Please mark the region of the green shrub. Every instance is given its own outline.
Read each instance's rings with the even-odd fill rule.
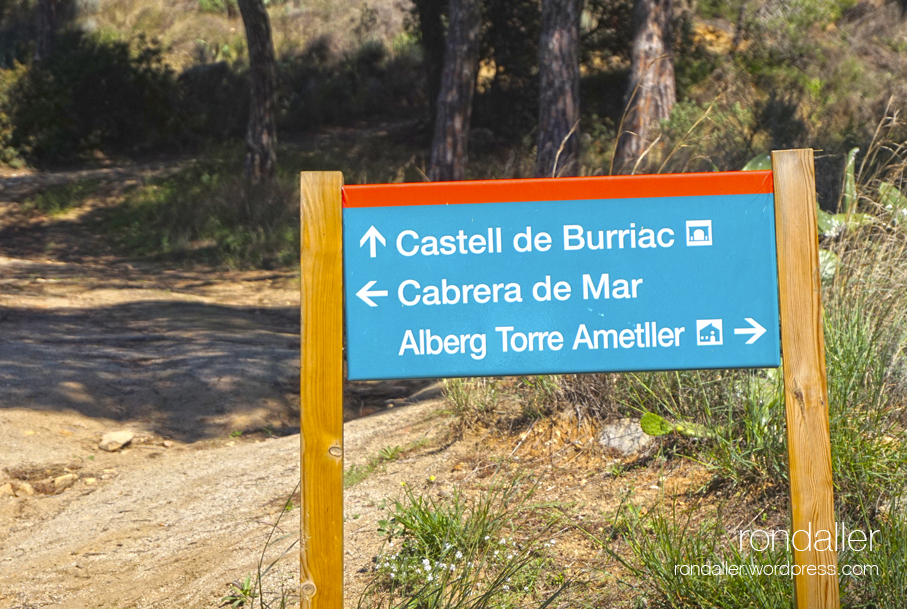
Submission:
[[[198,0],[198,11],[205,13],[226,13],[232,16],[238,15],[238,6],[235,0]]]
[[[426,101],[421,86],[422,78],[417,56],[412,53],[412,47],[404,47],[398,55],[391,54],[381,41],[370,40],[344,54],[334,55],[326,38],[313,41],[301,55],[280,61],[278,80],[281,110],[278,125],[280,129],[297,130],[313,129],[326,124],[348,124],[377,117],[392,118],[412,118],[415,110],[420,109]]]
[[[509,608],[523,607],[538,593],[548,598],[540,607],[545,607],[561,594],[567,585],[562,586],[552,594],[549,580],[555,578],[543,553],[546,545],[539,536],[547,528],[532,517],[535,507],[528,504],[535,487],[518,479],[494,486],[470,502],[458,489],[449,497],[436,497],[434,492],[418,492],[406,484],[403,498],[394,502],[387,520],[378,521],[387,542],[377,558],[375,576],[358,602],[360,608],[456,609]],[[542,530],[532,530],[539,523]]]
[[[259,186],[250,186],[245,179],[241,167],[242,153],[233,148],[230,161],[211,158],[197,163],[173,176],[154,180],[126,194],[121,205],[107,213],[101,228],[121,251],[134,255],[194,259],[235,267],[256,267],[293,266],[299,262],[299,197],[296,179],[281,177]]]
[[[17,86],[19,81],[27,71],[26,66],[16,63],[12,69],[0,69],[0,163],[15,167],[21,167],[24,163],[19,153],[13,143],[13,131],[14,127],[12,118],[9,114],[10,108],[10,92]]]
[[[59,214],[79,205],[96,192],[100,184],[99,180],[82,180],[71,183],[48,187],[24,202],[24,207],[38,210],[47,215],[54,215]]]
[[[237,70],[224,61],[193,66],[181,73],[178,79],[182,102],[182,111],[186,117],[185,128],[200,140],[217,141],[244,136],[248,121],[251,96],[251,87],[247,72]]]
[[[174,73],[162,63],[159,46],[140,44],[135,50],[125,42],[99,41],[79,31],[60,32],[53,52],[44,60],[29,67],[9,93],[12,144],[37,163],[66,161],[93,150],[128,151],[172,142],[178,133],[179,121],[177,88]]]

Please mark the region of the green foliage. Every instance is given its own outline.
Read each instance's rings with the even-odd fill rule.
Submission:
[[[221,598],[222,606],[228,605],[234,609],[242,607],[251,607],[255,599],[258,595],[254,588],[252,575],[248,574],[245,578],[240,581],[231,582],[230,586],[231,588],[230,593]]]
[[[907,199],[894,184],[884,182],[879,184],[877,190],[879,202],[891,218],[894,224],[899,225],[907,219]]]
[[[469,428],[479,424],[488,424],[490,419],[492,418],[503,395],[499,380],[492,378],[478,378],[472,379],[452,378],[443,380],[446,398],[453,406],[453,413],[461,428]]]
[[[794,52],[799,49],[799,45],[807,44],[803,33],[814,27],[822,28],[838,20],[845,10],[856,5],[857,0],[771,0],[760,5],[752,15],[751,27],[757,28],[760,33],[769,34],[774,37],[777,50]]]
[[[178,83],[182,97],[181,108],[185,118],[185,128],[201,140],[222,141],[231,138],[239,138],[243,136],[247,127],[250,105],[250,82],[247,73],[236,69],[224,60],[213,63],[207,63],[190,67],[181,73],[178,79]]]
[[[396,460],[400,458],[406,451],[403,447],[397,446],[388,446],[381,449],[378,454],[370,459],[366,464],[361,466],[351,465],[344,473],[343,484],[344,488],[350,488],[361,482],[377,470],[382,469],[383,465]]]
[[[234,267],[254,266],[268,268],[297,265],[299,252],[298,189],[295,179],[280,177],[273,182],[250,186],[243,176],[241,164],[242,155],[234,149],[231,160],[210,159],[198,162],[173,176],[154,180],[126,194],[122,204],[105,215],[101,228],[121,251],[140,256],[159,256],[207,261]]]
[[[765,152],[753,158],[742,167],[742,171],[753,171],[757,170],[768,171],[772,170],[771,157],[771,153]]]
[[[679,508],[677,504],[657,506],[645,512],[625,503],[618,514],[615,528],[622,532],[616,542],[598,539],[600,544],[638,580],[637,593],[646,604],[677,609],[748,609],[754,607],[769,609],[792,607],[790,576],[779,575],[776,570],[795,563],[793,554],[783,541],[766,547],[765,551],[756,551],[735,527],[752,530],[769,527],[752,524],[742,526],[737,516],[725,515],[720,511],[703,510],[702,506]],[[904,566],[907,562],[907,521],[901,516],[876,523],[842,521],[849,530],[878,531],[877,539],[882,540],[872,551],[858,552],[846,547],[839,555],[838,570],[840,576],[843,608],[868,608],[901,606],[907,594]],[[736,575],[710,573],[714,569],[725,569],[731,565],[739,569]],[[856,567],[858,575],[846,575]],[[786,523],[772,529],[786,529]],[[864,573],[860,571],[864,566],[870,567]],[[763,539],[757,539],[757,549]]]
[[[520,377],[515,393],[521,406],[522,415],[531,420],[539,419],[556,411],[560,393],[560,377],[551,375],[538,375],[536,376]]]
[[[15,168],[21,167],[24,163],[13,142],[13,132],[14,126],[10,111],[10,92],[16,88],[20,79],[27,73],[27,67],[16,62],[12,69],[0,69],[0,162]]]
[[[280,60],[278,78],[281,109],[278,118],[280,129],[301,130],[318,128],[326,124],[348,124],[366,119],[385,118],[412,118],[414,111],[426,103],[422,89],[423,76],[419,67],[419,58],[409,46],[404,45],[398,54],[391,54],[383,42],[371,39],[341,55],[336,55],[331,51],[328,39],[320,39],[311,43],[301,55]]]
[[[511,608],[522,606],[546,580],[547,561],[541,551],[544,546],[537,536],[525,535],[525,525],[534,508],[528,504],[535,487],[524,488],[522,481],[515,480],[507,484],[495,486],[471,502],[457,489],[448,497],[439,497],[432,493],[419,493],[405,484],[403,498],[395,502],[388,519],[379,522],[380,529],[386,536],[386,543],[377,559],[376,575],[360,599],[359,607],[377,608],[396,607],[439,609],[500,607]],[[562,585],[542,606],[546,606],[566,588]]]
[[[231,582],[229,593],[221,599],[222,606],[229,606],[235,609],[241,608],[255,609],[257,599],[258,609],[285,609],[293,592],[285,589],[282,585],[280,590],[275,592],[265,590],[264,583],[268,575],[291,551],[299,542],[298,533],[277,534],[280,530],[280,522],[284,515],[292,510],[293,497],[299,489],[298,483],[287,499],[275,522],[271,527],[258,559],[256,571],[246,575],[242,580]],[[278,553],[276,557],[266,564],[268,554],[273,555],[275,548]],[[287,540],[293,540],[281,551],[280,546]]]
[[[840,263],[840,259],[834,252],[824,249],[820,249],[818,257],[819,261],[819,269],[821,281],[826,284],[832,281],[837,273]]]
[[[51,56],[31,66],[9,93],[12,144],[37,162],[56,162],[71,159],[93,150],[125,150],[160,145],[177,137],[177,89],[173,72],[162,64],[159,47],[141,45],[135,50],[124,42],[101,42],[80,32],[60,33]]]
[[[482,35],[480,52],[483,64],[495,70],[490,82],[483,82],[477,93],[474,104],[473,125],[491,131],[512,141],[517,140],[534,127],[537,120],[539,87],[538,72],[538,62],[541,15],[539,3],[532,0],[490,0],[484,5]]]
[[[640,172],[660,173],[665,172],[707,171],[726,170],[743,166],[753,155],[753,144],[756,119],[753,109],[737,102],[729,104],[719,99],[705,106],[691,101],[677,103],[670,117],[661,127],[662,139],[665,143],[660,154],[651,155],[647,165],[641,168]]]
[[[648,435],[655,437],[666,435],[670,433],[674,430],[674,426],[662,417],[650,412],[645,412],[640,419],[640,426],[644,432]]]
[[[198,0],[198,11],[205,13],[225,13],[232,16],[235,16],[239,14],[236,0]]]
[[[24,202],[24,207],[28,209],[36,209],[47,215],[57,215],[81,204],[90,196],[95,193],[100,183],[98,180],[81,180],[73,183],[49,187]]]
[[[680,510],[676,505],[657,507],[645,514],[630,506],[624,506],[616,528],[627,531],[620,538],[629,552],[629,558],[616,551],[613,545],[600,540],[610,554],[641,581],[644,606],[652,602],[658,607],[724,609],[740,609],[756,607],[763,609],[778,609],[791,606],[790,579],[758,572],[772,566],[792,562],[792,556],[781,548],[768,549],[764,552],[743,553],[732,541],[732,532],[726,531],[721,518],[713,515],[703,518],[693,510]],[[712,570],[713,566],[750,564],[757,574],[746,573],[738,576],[684,575],[679,569],[691,565]]]
[[[845,213],[849,215],[853,214],[857,203],[856,182],[855,171],[856,156],[859,152],[859,147],[854,147],[848,153],[846,157],[844,172],[844,183],[842,193],[842,202]]]

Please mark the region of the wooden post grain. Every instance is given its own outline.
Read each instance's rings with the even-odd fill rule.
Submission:
[[[342,174],[338,172],[303,172],[300,177],[301,189],[301,357],[300,361],[301,455],[300,607],[308,609],[343,609],[343,511],[342,478],[343,471],[342,358],[342,231],[341,200]]]
[[[772,152],[779,282],[781,330],[791,493],[792,538],[794,559],[801,572],[794,579],[794,589],[797,609],[839,609],[839,596],[834,509],[820,275],[819,267],[814,162],[812,150],[787,150]],[[818,531],[829,531],[832,544],[817,541]],[[807,534],[810,542],[808,549],[798,550],[806,545]]]

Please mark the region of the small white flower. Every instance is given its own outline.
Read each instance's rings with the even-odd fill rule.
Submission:
[[[433,577],[432,575],[428,575],[427,580],[429,582],[433,581]]]
[[[486,535],[484,539],[486,540],[486,541],[490,539],[490,536]]]
[[[458,550],[456,553],[455,558],[458,559],[462,559],[463,556],[461,551]]]
[[[513,554],[509,554],[507,558],[509,559],[507,560],[509,560],[513,559],[514,555]]]
[[[505,538],[501,538],[499,541],[499,544],[506,544],[506,540],[507,541]]]

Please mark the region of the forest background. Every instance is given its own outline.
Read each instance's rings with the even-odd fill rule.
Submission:
[[[134,192],[102,223],[107,242],[128,252],[209,258],[228,264],[293,264],[299,236],[283,220],[295,214],[292,175],[303,169],[341,169],[348,183],[475,178],[731,170],[772,149],[812,146],[818,153],[820,205],[833,212],[840,201],[846,152],[856,147],[867,152],[881,124],[892,141],[902,136],[897,118],[905,91],[904,16],[899,3],[867,0],[727,1],[536,0],[408,3],[336,1],[280,2],[203,0],[196,2],[6,0],[0,9],[0,161],[9,168],[49,168],[173,154],[201,161],[168,182]],[[303,151],[298,144],[310,133],[341,134],[359,133],[352,154],[329,145]],[[256,193],[243,193],[236,159],[244,159],[247,176],[263,173],[270,185]],[[261,199],[242,215],[238,199]],[[237,149],[245,138],[246,154]]]

